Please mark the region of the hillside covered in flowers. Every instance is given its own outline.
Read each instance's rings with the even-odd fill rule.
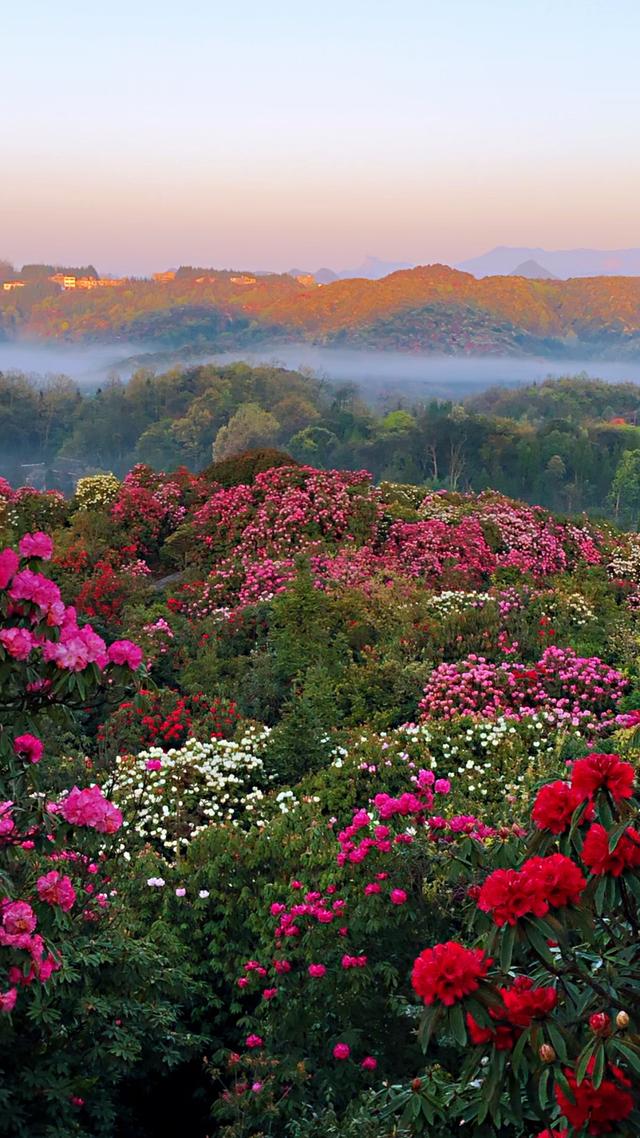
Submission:
[[[609,1133],[630,1138],[640,1126],[640,1001],[637,984],[640,913],[637,740],[640,729],[640,536],[584,517],[564,518],[493,491],[471,494],[373,480],[367,471],[316,469],[275,452],[251,451],[195,473],[137,465],[122,478],[103,473],[80,479],[73,497],[0,483],[0,1130],[14,1138],[161,1138],[178,1133],[229,1138],[413,1138],[578,1138]]]

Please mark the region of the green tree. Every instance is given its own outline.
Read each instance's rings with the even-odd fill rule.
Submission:
[[[637,530],[640,517],[640,450],[625,450],[622,455],[615,472],[611,488],[610,496],[613,506],[616,520],[622,519],[627,524],[633,525]]]
[[[243,403],[225,426],[221,427],[216,435],[213,447],[213,455],[215,462],[250,449],[272,445],[276,440],[281,426],[274,415],[264,410],[256,403]]]

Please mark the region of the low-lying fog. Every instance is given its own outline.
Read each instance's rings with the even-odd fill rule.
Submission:
[[[90,392],[114,374],[126,380],[139,366],[149,366],[160,372],[172,366],[214,361],[226,363],[241,359],[253,364],[278,364],[291,368],[306,368],[331,381],[359,383],[364,395],[376,396],[396,389],[410,399],[433,397],[460,397],[494,385],[517,386],[553,376],[574,375],[583,372],[593,378],[640,383],[640,362],[561,360],[530,358],[474,358],[424,355],[350,349],[334,349],[306,344],[265,346],[259,350],[200,354],[158,350],[147,345],[45,345],[0,342],[0,371],[20,371],[39,376],[66,374]]]

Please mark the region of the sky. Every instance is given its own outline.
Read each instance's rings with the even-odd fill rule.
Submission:
[[[182,264],[281,270],[356,266],[367,253],[391,261],[454,263],[497,245],[613,248],[640,246],[640,148],[636,145],[640,115],[639,0],[320,0],[108,0],[23,0],[3,7],[1,40],[3,97],[0,118],[0,257],[22,262],[93,263],[103,272],[142,273]]]

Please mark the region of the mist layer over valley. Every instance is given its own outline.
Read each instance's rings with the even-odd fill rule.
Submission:
[[[435,356],[431,354],[332,348],[306,344],[271,344],[252,351],[160,351],[154,344],[90,345],[0,341],[0,373],[18,372],[44,380],[48,377],[66,375],[89,394],[115,377],[125,381],[141,367],[159,372],[176,367],[192,366],[214,362],[226,365],[242,359],[253,366],[266,365],[310,372],[331,382],[358,384],[362,399],[376,401],[382,398],[422,401],[434,398],[455,400],[494,386],[514,387],[541,382],[547,378],[579,374],[612,382],[640,383],[640,361],[601,361],[574,359],[467,357]]]

